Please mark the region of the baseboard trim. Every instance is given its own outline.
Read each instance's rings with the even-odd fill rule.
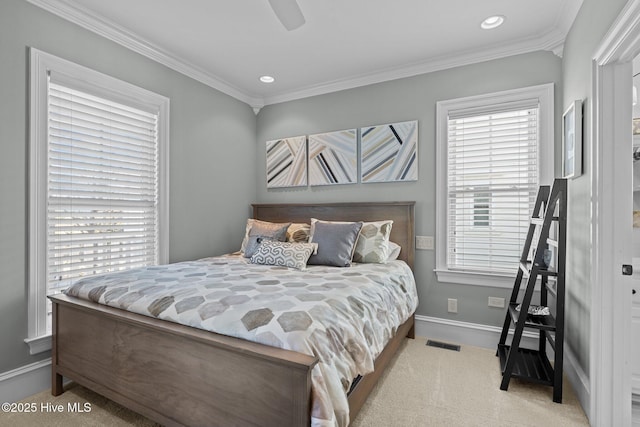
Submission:
[[[587,417],[589,416],[591,407],[590,386],[590,381],[588,376],[578,362],[574,352],[566,344],[564,347],[564,371],[568,380],[571,384],[576,395]]]
[[[27,397],[45,390],[50,387],[51,377],[51,358],[50,358],[20,367],[0,374],[0,402],[17,402]]]
[[[440,318],[418,315],[416,315],[416,335],[464,344],[491,349],[496,349],[502,329],[499,327]],[[538,336],[535,332],[527,331],[523,331],[522,344],[531,348],[537,348],[537,340]],[[513,333],[512,329],[509,333]]]
[[[446,341],[492,349],[496,349],[502,331],[500,327],[472,323],[426,316],[416,315],[416,335]],[[590,382],[588,376],[580,366],[573,352],[565,345],[564,350],[565,357],[563,366],[564,371],[576,394],[586,414],[590,414]],[[538,333],[530,331],[523,331],[522,345],[531,348],[537,348]]]

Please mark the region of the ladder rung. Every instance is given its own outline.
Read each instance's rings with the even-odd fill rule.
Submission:
[[[557,277],[558,273],[557,271],[546,269],[540,268],[538,271],[539,274],[542,275],[553,277]]]
[[[523,278],[529,278],[531,274],[532,264],[533,263],[529,261],[523,262],[521,260],[520,264],[520,268],[523,272]],[[538,271],[538,275],[543,275],[555,277],[558,274],[557,271],[550,270],[542,268],[539,267],[537,271]]]
[[[540,316],[536,316],[530,315],[525,312],[526,317],[524,327],[529,328],[533,328],[542,330],[546,330],[555,331],[556,327],[555,323],[555,319],[552,315]],[[519,303],[510,303],[508,309],[512,319],[515,326],[519,318],[523,313],[523,306],[519,312],[516,308]]]
[[[552,246],[557,248],[558,246],[558,241],[554,239],[548,237],[546,241],[548,245]]]
[[[544,221],[544,218],[536,217],[532,217],[531,219],[531,223],[537,225],[543,225]],[[559,217],[557,216],[553,216],[551,219],[554,221],[558,221],[559,219]]]

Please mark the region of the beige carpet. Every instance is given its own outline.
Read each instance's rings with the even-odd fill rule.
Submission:
[[[415,340],[407,340],[374,390],[352,426],[357,427],[424,426],[445,426],[449,427],[468,426],[511,426],[551,427],[560,426],[588,426],[588,422],[568,382],[564,384],[563,404],[552,403],[552,388],[513,380],[507,392],[499,390],[500,378],[499,363],[494,351],[470,346],[463,346],[460,352],[424,346],[427,339],[419,338]],[[0,426],[58,426],[62,427],[83,426],[156,426],[156,424],[82,387],[71,384],[67,392],[58,397],[51,396],[49,392],[43,392],[21,401],[35,403],[39,406],[48,403],[54,405],[63,404],[66,409],[68,403],[91,403],[91,411],[87,413],[50,413],[12,414],[0,413]]]

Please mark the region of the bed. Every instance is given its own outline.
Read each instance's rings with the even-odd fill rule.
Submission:
[[[164,425],[212,425],[309,426],[311,421],[312,391],[311,373],[318,362],[317,357],[198,329],[64,295],[53,296],[52,395],[63,393],[62,378],[66,377]],[[394,221],[390,239],[402,247],[399,258],[412,268],[414,260],[414,202],[395,202],[389,203],[287,204],[253,204],[253,218],[271,222],[308,222],[311,217],[332,221],[374,221],[389,219]],[[405,337],[414,337],[414,318],[413,314],[402,324],[375,361],[375,370],[354,382],[348,394],[349,418],[354,418],[379,377]]]

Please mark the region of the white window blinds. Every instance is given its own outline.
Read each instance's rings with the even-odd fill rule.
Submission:
[[[533,105],[529,102],[478,110],[450,111],[447,122],[447,251],[446,256],[447,268],[451,270],[484,272],[489,273],[511,273],[517,269],[539,183],[538,145],[539,129],[538,119],[539,109],[537,102]]]
[[[158,263],[158,115],[95,96],[50,81],[48,92],[48,166],[47,211],[47,294],[58,293],[67,286],[71,280],[84,276],[116,271]]]

